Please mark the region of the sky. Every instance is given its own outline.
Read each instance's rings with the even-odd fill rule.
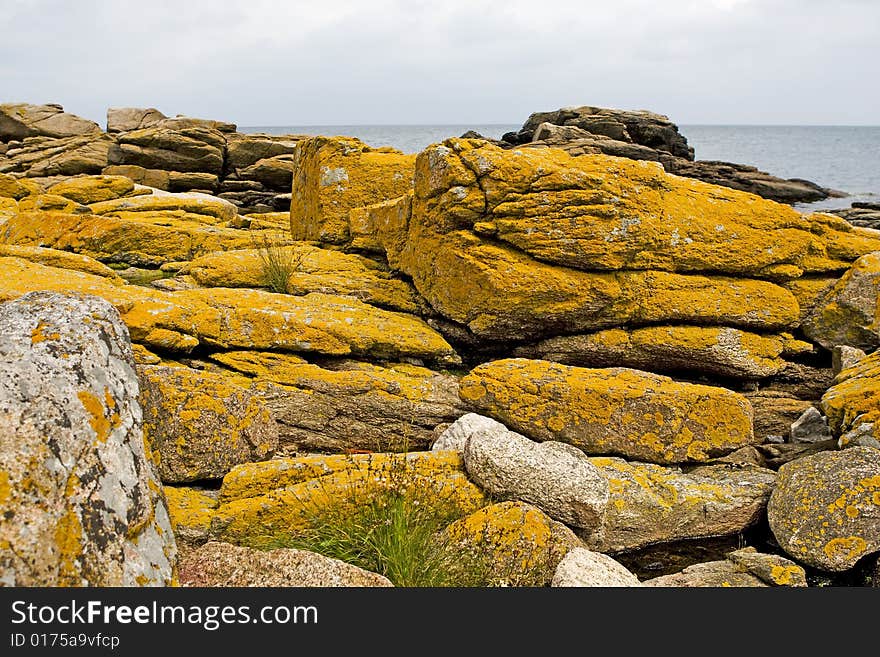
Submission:
[[[652,110],[682,124],[880,125],[880,0],[583,0],[575,1],[385,0],[363,1],[235,0],[0,0],[0,102],[60,103],[68,111],[105,124],[107,107],[155,107],[170,116],[178,114],[231,121],[241,126],[381,124],[521,124],[531,113],[575,105]]]

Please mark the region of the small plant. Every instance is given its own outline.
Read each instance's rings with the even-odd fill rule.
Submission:
[[[300,269],[301,257],[292,247],[276,244],[263,234],[254,239],[254,246],[260,258],[262,266],[262,281],[264,286],[277,293],[286,294],[291,294],[290,278],[292,274]]]
[[[442,533],[442,529],[466,513],[452,491],[432,484],[427,477],[412,472],[405,455],[396,455],[391,466],[352,476],[357,478],[346,497],[324,505],[316,505],[304,502],[308,507],[308,526],[288,539],[284,546],[317,552],[384,575],[396,586],[413,587],[476,586],[486,585],[490,566],[484,555],[465,553]]]

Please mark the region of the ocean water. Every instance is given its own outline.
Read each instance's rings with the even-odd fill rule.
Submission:
[[[853,201],[880,202],[880,126],[747,126],[725,125],[681,125],[680,131],[694,148],[696,159],[725,161],[751,165],[781,178],[802,178],[845,193],[846,197],[829,199],[817,203],[795,206],[804,211],[849,207]],[[239,127],[240,132],[263,132],[271,134],[340,135],[357,137],[372,146],[391,146],[407,153],[416,153],[433,143],[474,130],[488,137],[500,138],[503,133],[520,129],[520,124],[461,125],[356,125]]]

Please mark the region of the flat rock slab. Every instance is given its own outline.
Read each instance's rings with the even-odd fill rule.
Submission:
[[[638,578],[621,564],[608,555],[583,548],[577,547],[570,550],[558,565],[550,585],[556,587],[628,587],[641,586]]]
[[[746,398],[727,389],[676,382],[667,377],[624,368],[592,369],[568,366],[541,360],[505,359],[479,365],[461,380],[460,395],[472,410],[490,416],[516,431],[536,440],[555,440],[572,444],[590,455],[613,454],[632,459],[658,463],[703,462],[755,442],[752,407]]]

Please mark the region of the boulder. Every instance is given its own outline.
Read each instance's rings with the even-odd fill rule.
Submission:
[[[466,563],[473,562],[491,586],[548,586],[559,563],[569,551],[583,545],[571,530],[563,524],[555,521],[532,505],[517,501],[508,501],[487,506],[451,524],[442,531],[442,538],[461,552]]]
[[[349,240],[348,214],[351,209],[398,197],[411,190],[415,157],[390,148],[372,148],[357,139],[342,137],[312,137],[298,142],[295,152],[291,206],[291,229],[294,239],[323,242],[344,246]]]
[[[762,442],[768,442],[771,436],[777,436],[779,442],[786,442],[790,437],[790,427],[807,409],[811,407],[812,403],[784,393],[760,389],[756,391],[743,393],[752,406],[754,414],[753,426],[756,439]]]
[[[100,127],[94,122],[63,111],[63,106],[56,104],[37,105],[8,103],[0,105],[0,141],[20,141],[28,137],[39,136],[58,138],[70,137],[100,132]]]
[[[815,443],[828,440],[832,438],[832,434],[827,422],[827,418],[823,416],[819,410],[810,405],[804,412],[790,427],[790,431],[791,441],[797,443]]]
[[[134,184],[128,177],[102,175],[73,178],[53,185],[47,189],[48,193],[55,194],[85,205],[117,199],[131,194],[134,190]]]
[[[108,133],[116,133],[142,129],[152,127],[163,120],[167,118],[163,113],[154,108],[108,108],[106,123]]]
[[[807,587],[806,574],[802,567],[780,555],[761,553],[752,547],[747,547],[732,552],[727,555],[728,560],[746,570],[772,586]]]
[[[156,169],[147,169],[143,167],[132,165],[111,165],[103,168],[101,173],[105,175],[115,175],[127,177],[135,183],[156,189],[167,191],[170,189],[170,172]]]
[[[862,557],[880,551],[880,449],[868,447],[853,447],[842,451],[827,451],[795,460],[782,466],[767,508],[769,525],[779,546],[797,561],[825,571],[840,572],[851,569]]]
[[[139,366],[138,371],[141,388],[139,400],[144,410],[144,432],[153,454],[157,456],[159,474],[164,483],[178,483],[221,478],[235,465],[269,459],[278,447],[278,431],[274,420],[258,394],[251,390],[249,380],[244,377],[196,370],[185,367],[155,366]]]
[[[481,364],[460,380],[460,396],[472,410],[493,417],[512,429],[536,440],[555,440],[571,444],[589,454],[618,454],[628,458],[660,463],[703,462],[755,442],[752,424],[753,412],[748,400],[739,394],[723,388],[676,382],[667,377],[624,368],[596,369],[572,367],[541,360],[507,359]]]
[[[276,419],[280,444],[285,452],[336,452],[353,450],[398,451],[426,449],[433,441],[436,427],[454,420],[465,412],[458,395],[458,379],[451,375],[404,363],[387,363],[382,365],[342,360],[319,366],[290,354],[232,351],[212,355],[212,360],[253,379],[264,403]]]
[[[227,136],[227,173],[234,174],[241,170],[247,169],[261,160],[282,155],[292,155],[295,151],[297,142],[305,137],[301,135],[273,135],[262,133],[233,133]]]
[[[764,378],[779,373],[786,365],[781,356],[787,342],[780,336],[765,336],[732,328],[681,326],[654,326],[635,329],[609,329],[589,334],[556,336],[532,345],[520,347],[514,350],[514,356],[547,360],[570,365],[593,367],[612,367],[617,366],[661,372],[695,371],[710,374],[749,379]]]
[[[468,437],[463,453],[468,476],[484,490],[500,499],[516,499],[533,504],[554,519],[586,531],[601,528],[608,499],[608,481],[583,453],[569,445],[555,442],[536,443],[521,435],[504,429],[491,428],[476,431]]]
[[[739,567],[734,563],[728,560],[715,561],[695,564],[687,567],[680,572],[649,579],[642,582],[643,586],[656,587],[684,587],[689,588],[702,587],[723,588],[732,587],[770,587],[765,581],[753,574]]]
[[[746,464],[718,464],[698,467],[686,472],[679,468],[661,466],[608,457],[594,457],[589,460],[601,470],[608,481],[610,494],[602,533],[580,534],[590,549],[613,554],[655,544],[700,538],[736,535],[762,520],[777,474],[764,468]]]
[[[238,176],[243,180],[250,180],[259,182],[266,188],[272,190],[287,191],[291,189],[293,174],[296,167],[295,156],[290,153],[262,159],[238,172]]]
[[[571,548],[559,563],[551,581],[551,586],[556,587],[629,587],[640,586],[639,579],[624,566],[609,556],[599,552],[595,552],[581,547]]]
[[[832,369],[835,377],[842,371],[858,364],[866,355],[865,351],[853,347],[849,347],[845,345],[838,345],[833,348],[832,353]]]
[[[870,253],[859,258],[837,283],[832,286],[816,304],[812,313],[804,320],[803,329],[806,336],[829,350],[839,345],[843,345],[870,351],[880,345],[880,325],[878,321],[878,297],[880,293],[880,253]]]
[[[116,138],[116,145],[109,150],[108,165],[134,165],[150,169],[186,172],[204,172],[219,175],[223,172],[225,139],[222,133],[216,129],[201,127],[185,127],[169,126],[162,122],[153,127],[121,133]]]
[[[8,174],[0,173],[0,197],[9,198],[16,200],[22,199],[32,193],[32,190],[27,187],[14,177]]]
[[[127,329],[112,305],[95,297],[36,292],[0,306],[0,511],[5,519],[0,526],[0,582],[9,586],[170,586],[174,580],[176,545],[159,479],[144,447],[137,381]]]
[[[832,434],[839,437],[857,430],[876,439],[880,438],[880,368],[880,352],[875,352],[862,359],[853,367],[843,370],[834,380],[833,384],[822,396],[820,405],[827,418]]]
[[[21,246],[0,244],[0,257],[18,258],[50,267],[75,271],[79,271],[105,278],[110,282],[116,285],[123,285],[124,281],[114,270],[99,262],[87,256],[70,252],[47,248],[31,246]]]
[[[92,134],[62,138],[36,137],[27,138],[21,146],[7,150],[6,157],[0,160],[0,172],[21,174],[29,177],[68,176],[100,174],[108,164],[109,152],[114,143],[111,137],[100,132]]]
[[[199,545],[210,539],[210,527],[214,512],[218,505],[216,491],[207,492],[201,489],[178,486],[164,486],[164,492],[167,503],[170,520],[178,545],[184,546]]]
[[[463,453],[468,439],[477,432],[486,432],[502,434],[507,431],[506,427],[493,419],[474,413],[467,413],[456,420],[443,431],[432,445],[432,451],[455,451]]]
[[[233,204],[208,194],[192,192],[186,193],[169,193],[155,191],[151,194],[145,194],[93,203],[89,206],[92,214],[111,216],[124,216],[128,213],[158,213],[169,211],[184,213],[187,218],[192,218],[207,224],[217,224],[234,221],[238,210]]]
[[[184,556],[180,563],[180,583],[184,586],[207,587],[388,587],[393,586],[387,578],[342,561],[304,550],[289,549],[257,550],[216,541],[211,541]]]

